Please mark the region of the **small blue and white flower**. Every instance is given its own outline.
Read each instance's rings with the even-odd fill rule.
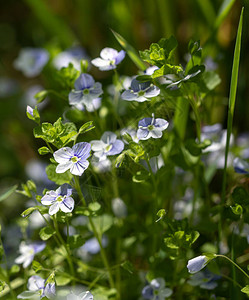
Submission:
[[[154,72],[159,69],[157,66],[151,66],[147,68],[144,72],[145,75],[153,75]]]
[[[249,174],[249,163],[246,161],[238,157],[236,157],[233,162],[233,166],[236,173],[243,174]]]
[[[69,63],[72,63],[75,69],[80,70],[81,69],[80,62],[82,59],[88,60],[89,59],[86,53],[82,47],[76,46],[78,47],[73,47],[59,53],[53,60],[53,64],[55,68],[59,70],[64,67],[68,67]]]
[[[19,251],[21,255],[15,259],[15,263],[19,264],[23,264],[23,268],[27,268],[32,262],[34,258],[35,255],[40,252],[45,248],[46,244],[41,242],[26,244],[25,242],[21,242],[20,246],[19,247]]]
[[[98,241],[96,237],[93,237],[86,241],[84,245],[80,248],[80,251],[86,252],[93,255],[99,253],[101,249]],[[106,236],[104,235],[101,240],[102,246],[103,247],[105,248],[108,244],[108,240]]]
[[[149,285],[145,286],[142,291],[142,295],[144,299],[159,300],[163,300],[166,298],[171,296],[173,292],[170,288],[165,288],[165,280],[162,278],[156,278],[151,281]]]
[[[91,105],[94,99],[98,98],[103,92],[101,83],[95,81],[91,75],[84,73],[83,73],[76,80],[74,85],[75,89],[70,92],[69,95],[69,104],[72,105],[83,104],[87,106]]]
[[[75,293],[69,293],[71,294],[67,295],[67,300],[92,300],[94,299],[93,296],[90,291],[86,291],[82,293],[78,294],[80,295],[73,294]]]
[[[137,138],[140,140],[146,140],[152,137],[153,138],[161,138],[162,136],[162,130],[163,132],[167,128],[169,124],[168,121],[165,120],[160,118],[155,119],[154,116],[154,114],[152,114],[152,118],[145,118],[139,121],[138,125],[139,129],[137,131]]]
[[[66,184],[64,184],[56,190],[54,192],[53,190],[46,192],[46,194],[42,197],[41,202],[43,205],[47,205],[50,206],[49,211],[49,215],[53,215],[57,213],[60,210],[66,213],[72,212],[74,208],[74,199],[71,197],[72,193],[72,189]]]
[[[194,258],[188,261],[187,267],[189,272],[189,273],[193,274],[198,272],[204,268],[214,257],[215,259],[215,254],[214,254],[210,257],[205,256],[207,255],[202,255]]]
[[[47,63],[49,59],[49,53],[45,49],[39,48],[25,48],[20,51],[18,58],[14,61],[14,67],[18,70],[22,71],[25,76],[28,77],[34,77],[40,74],[43,68]]]
[[[28,105],[27,108],[26,112],[28,113],[33,117],[34,117],[33,110],[33,108]]]
[[[121,140],[117,139],[117,135],[113,132],[107,131],[102,135],[101,140],[95,140],[91,141],[92,149],[94,152],[94,156],[100,160],[104,160],[109,156],[115,155],[120,153],[122,152],[124,148],[124,144]]]
[[[134,78],[131,83],[131,85],[130,89],[125,91],[121,94],[121,98],[124,100],[131,101],[143,102],[149,100],[149,99],[157,96],[160,94],[160,90],[158,87],[154,85],[150,82],[140,82],[135,78]]]
[[[89,164],[88,160],[86,159],[90,156],[91,146],[89,143],[85,142],[80,142],[82,143],[78,143],[71,148],[69,147],[64,147],[58,150],[53,154],[54,158],[59,164],[56,168],[56,173],[63,173],[67,171],[68,169],[74,175],[76,175],[81,176],[86,169],[88,168]]]
[[[76,107],[77,109],[82,111],[87,110],[89,112],[93,112],[100,108],[102,102],[102,98],[98,97],[100,98],[93,99],[92,102],[86,105],[84,105],[81,103],[75,105],[75,109]]]
[[[45,297],[49,299],[51,299],[55,297],[56,293],[55,287],[55,283],[47,283],[46,285],[46,280],[37,275],[34,275],[29,278],[27,286],[28,287],[28,291],[23,292],[16,297],[19,299],[41,299]]]
[[[216,281],[221,278],[221,276],[214,274],[207,269],[205,269],[205,270],[195,274],[188,280],[188,283],[192,286],[198,286],[203,289],[211,290],[217,287],[218,285]]]
[[[91,62],[94,66],[98,67],[101,71],[106,71],[110,70],[115,69],[118,64],[124,59],[126,52],[123,50],[122,49],[119,53],[117,50],[110,48],[104,48],[100,53],[100,58],[93,59]]]

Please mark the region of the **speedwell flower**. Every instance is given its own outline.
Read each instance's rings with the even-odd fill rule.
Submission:
[[[15,259],[15,263],[19,264],[23,264],[24,269],[25,268],[29,266],[32,262],[34,258],[35,254],[39,253],[40,252],[45,248],[46,244],[44,243],[39,242],[35,243],[27,244],[25,242],[21,242],[20,246],[19,247],[19,251],[21,255]]]
[[[188,283],[192,286],[198,286],[203,289],[211,290],[217,287],[217,285],[218,285],[216,281],[221,278],[221,276],[214,274],[207,269],[205,269],[205,270],[195,274],[188,280]]]
[[[146,140],[150,138],[150,137],[155,138],[161,138],[162,136],[162,131],[166,129],[167,128],[169,124],[166,120],[159,118],[155,119],[154,116],[154,114],[152,114],[152,118],[145,118],[139,121],[138,125],[139,129],[137,131],[137,136],[139,140]]]
[[[156,278],[151,281],[149,285],[145,286],[142,291],[142,295],[144,299],[159,300],[163,300],[166,298],[171,296],[172,294],[172,290],[168,288],[165,288],[165,282],[163,278]]]
[[[104,48],[100,53],[100,58],[93,59],[91,62],[94,66],[98,67],[101,71],[106,71],[110,70],[115,69],[118,64],[124,59],[126,52],[123,50],[122,49],[119,53],[117,50],[110,48]]]
[[[95,140],[91,141],[92,149],[94,152],[94,156],[98,158],[100,160],[104,160],[109,156],[118,154],[122,152],[124,148],[124,144],[121,140],[117,139],[117,137],[115,133],[108,131],[102,135],[101,140]]]
[[[75,105],[81,103],[86,105],[87,106],[91,105],[93,100],[94,99],[98,98],[103,92],[101,83],[97,82],[95,84],[95,81],[91,75],[83,73],[76,80],[74,85],[75,89],[70,92],[69,95],[69,104],[71,105]]]
[[[154,85],[150,82],[140,82],[135,78],[134,78],[131,83],[131,87],[130,89],[125,91],[121,94],[121,98],[124,100],[131,101],[143,102],[149,100],[149,98],[151,98],[159,95],[160,93],[160,89],[156,86]]]
[[[66,213],[71,212],[74,208],[74,199],[71,197],[72,193],[72,189],[66,184],[64,184],[56,190],[54,191],[49,191],[42,197],[41,202],[44,205],[50,205],[49,212],[50,215],[54,215],[56,213],[60,210]]]
[[[49,299],[53,298],[55,295],[55,283],[47,283],[46,285],[46,280],[42,279],[40,276],[36,275],[34,275],[29,278],[27,286],[28,287],[28,291],[25,291],[18,295],[17,298],[20,299],[41,299],[45,297]]]
[[[90,291],[86,291],[86,292],[81,293],[78,295],[73,294],[75,293],[69,293],[71,294],[67,295],[67,300],[92,300],[94,299],[93,296]]]
[[[64,147],[54,152],[54,158],[59,164],[56,169],[56,173],[63,173],[70,169],[70,172],[74,175],[76,175],[81,176],[86,169],[88,168],[89,164],[90,163],[86,160],[90,155],[91,146],[89,143],[85,142],[80,142],[82,143],[78,143],[71,148],[69,147]]]
[[[207,256],[203,255],[196,257],[188,261],[187,267],[189,272],[189,273],[193,274],[198,272],[206,266],[210,260]]]
[[[20,51],[18,58],[14,61],[14,67],[18,70],[22,71],[25,76],[30,77],[34,77],[40,74],[44,66],[45,66],[49,59],[49,54],[45,49],[39,48],[25,48]]]
[[[246,161],[238,157],[236,157],[233,162],[233,166],[236,173],[243,174],[249,174],[249,163]]]

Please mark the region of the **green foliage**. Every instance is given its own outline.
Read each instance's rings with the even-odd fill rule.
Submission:
[[[40,231],[39,233],[40,237],[43,241],[45,241],[51,238],[56,232],[52,227],[50,227],[46,226],[48,227],[43,227]]]
[[[54,182],[59,185],[61,185],[65,183],[70,183],[73,177],[71,173],[68,171],[67,171],[64,173],[56,173],[56,166],[53,164],[51,164],[46,167],[46,172],[49,180],[53,181]]]
[[[71,249],[75,249],[80,247],[84,244],[85,240],[81,235],[78,234],[76,235],[69,236],[68,240],[68,244]]]

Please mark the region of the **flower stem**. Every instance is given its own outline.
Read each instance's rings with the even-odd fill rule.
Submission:
[[[102,245],[101,238],[97,231],[91,216],[88,216],[89,222],[91,226],[93,232],[98,242],[100,247],[100,251],[102,258],[104,264],[108,272],[109,283],[111,288],[115,288],[115,287],[111,271],[106,255],[105,251]],[[78,193],[79,197],[82,202],[84,206],[86,206],[86,202],[84,198],[83,194],[80,187],[79,180],[77,176],[74,176],[75,186],[75,188]]]

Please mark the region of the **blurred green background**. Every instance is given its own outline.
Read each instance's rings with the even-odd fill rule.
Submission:
[[[249,1],[245,0],[145,0],[45,0],[9,0],[1,3],[0,18],[0,161],[0,195],[14,185],[26,180],[25,164],[32,159],[38,159],[37,147],[39,142],[35,141],[32,134],[33,123],[27,119],[25,112],[26,108],[24,94],[27,87],[36,84],[46,85],[46,80],[41,76],[30,79],[26,78],[13,67],[13,62],[22,47],[44,47],[51,50],[62,51],[74,45],[79,45],[83,47],[91,58],[97,57],[102,48],[107,47],[120,48],[110,29],[114,30],[119,33],[133,46],[138,50],[145,50],[152,42],[156,42],[162,37],[176,36],[179,44],[177,56],[178,61],[184,65],[189,39],[200,40],[205,57],[210,57],[218,64],[218,72],[222,80],[218,90],[219,97],[210,120],[211,125],[216,122],[226,123],[226,106],[229,89],[232,62],[236,33],[241,7],[245,6],[245,17],[242,44],[241,64],[234,124],[235,131],[240,132],[248,131],[249,121],[247,115],[249,111],[248,97],[249,93],[248,88],[249,78],[247,70],[249,65],[248,47]],[[19,195],[13,193],[1,211],[0,216],[4,218],[15,211],[20,214],[20,208],[14,204],[21,199]],[[119,72],[130,76],[137,73],[137,68],[127,57]],[[104,80],[109,74],[92,70],[94,76],[99,80]]]

